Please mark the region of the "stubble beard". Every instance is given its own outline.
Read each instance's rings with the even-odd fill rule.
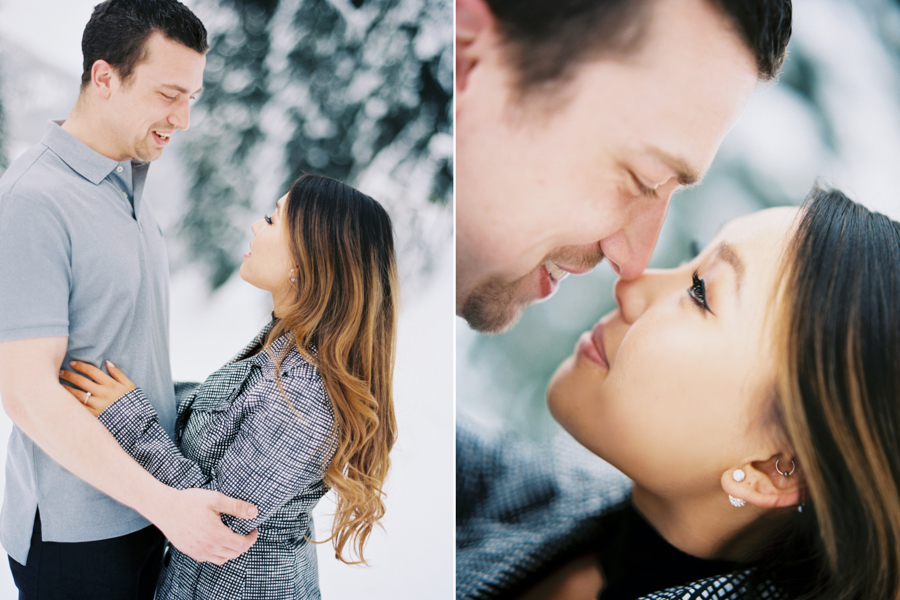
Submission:
[[[528,295],[522,290],[528,287],[532,271],[520,278],[510,282],[497,277],[493,277],[477,285],[465,300],[460,315],[466,320],[470,327],[482,333],[497,334],[507,331],[517,323],[524,311],[533,301],[524,299]],[[572,246],[562,248],[549,255],[546,260],[557,261],[591,269],[599,263],[604,257],[599,244],[587,250]]]
[[[134,158],[143,162],[151,162],[161,157],[164,148],[153,148],[145,137],[135,145]],[[152,135],[152,133],[147,135]]]
[[[467,322],[471,328],[482,333],[493,334],[503,333],[513,327],[518,321],[524,310],[526,303],[517,298],[520,283],[531,274],[512,282],[504,281],[498,278],[492,278],[476,286],[466,299],[460,314]]]

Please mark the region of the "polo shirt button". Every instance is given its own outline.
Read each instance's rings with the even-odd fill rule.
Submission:
[[[120,164],[116,169],[117,172],[120,173],[123,171],[123,168]]]
[[[123,197],[127,199],[128,197],[127,193],[123,192]]]

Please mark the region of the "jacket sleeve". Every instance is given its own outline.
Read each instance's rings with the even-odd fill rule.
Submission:
[[[297,412],[292,409],[271,380],[265,380],[246,393],[243,406],[243,419],[239,429],[212,473],[207,477],[197,463],[187,458],[159,425],[158,417],[139,388],[129,392],[101,413],[100,420],[128,453],[159,481],[178,489],[201,487],[252,503],[260,510],[258,516],[250,521],[222,515],[224,522],[236,532],[247,535],[299,492],[322,478],[335,448],[333,413],[320,380],[314,377],[282,377],[282,385]]]

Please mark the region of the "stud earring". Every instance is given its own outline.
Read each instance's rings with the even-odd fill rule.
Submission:
[[[746,502],[745,500],[738,498],[729,495],[729,500],[733,507],[740,508],[744,506],[745,506]]]
[[[296,282],[296,278],[292,276],[291,276],[290,280],[293,284],[294,283]],[[291,269],[290,271],[293,276],[295,269]]]
[[[742,482],[745,478],[745,474],[743,470],[741,469],[736,469],[733,473],[732,477],[735,482]]]

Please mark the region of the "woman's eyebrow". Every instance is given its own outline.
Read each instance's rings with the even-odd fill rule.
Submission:
[[[735,281],[738,294],[739,294],[745,270],[745,265],[740,255],[732,245],[725,242],[721,242],[716,249],[715,256],[727,264],[731,266],[735,273]]]

